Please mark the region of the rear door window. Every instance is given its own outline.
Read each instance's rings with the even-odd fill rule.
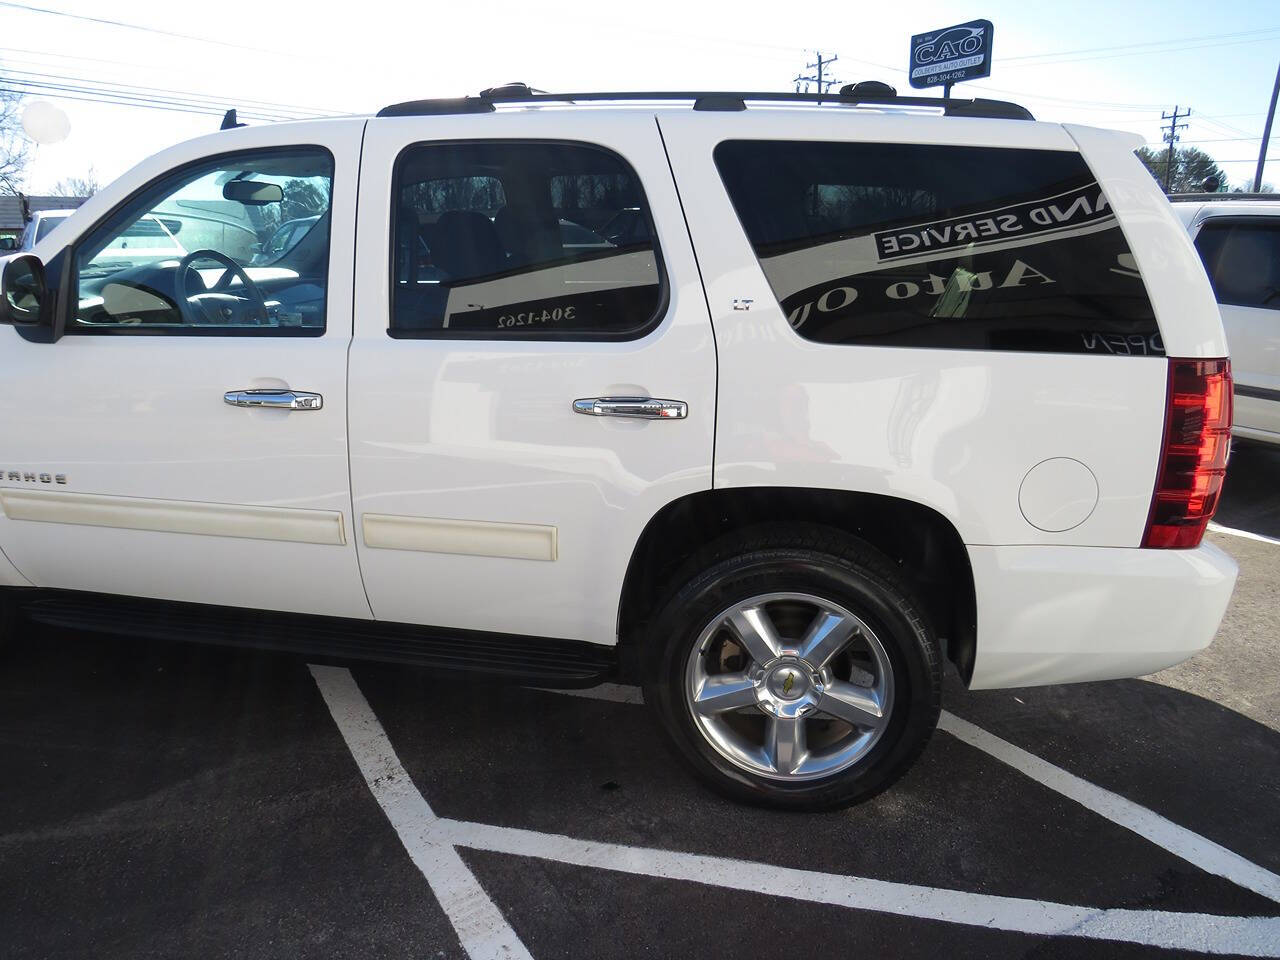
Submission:
[[[1280,220],[1257,218],[1216,218],[1205,223],[1196,237],[1196,246],[1204,263],[1219,303],[1280,310]]]
[[[649,215],[637,176],[620,156],[599,147],[573,143],[486,141],[418,144],[406,149],[397,162],[394,185],[391,336],[409,338],[515,339],[625,339],[642,335],[660,319],[664,296],[660,254],[649,228],[618,235],[604,229],[624,210],[648,223]]]
[[[737,214],[777,299],[800,337],[823,343],[1133,355],[1163,354],[1156,318],[1133,257],[1105,196],[1080,155],[1072,152],[926,145],[827,142],[727,141],[716,147],[715,160]]]

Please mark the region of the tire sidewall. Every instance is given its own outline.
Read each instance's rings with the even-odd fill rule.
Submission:
[[[798,548],[764,549],[716,564],[677,593],[653,622],[645,687],[645,700],[651,703],[676,749],[712,787],[739,800],[778,807],[809,810],[836,807],[874,795],[895,781],[920,751],[938,721],[941,676],[936,651],[916,607],[899,590],[845,558]],[[894,699],[889,724],[871,750],[852,767],[823,779],[789,782],[756,776],[734,765],[709,744],[693,718],[684,693],[687,659],[702,632],[719,613],[756,595],[782,592],[809,593],[838,604],[864,620],[880,639],[889,657],[894,680]]]

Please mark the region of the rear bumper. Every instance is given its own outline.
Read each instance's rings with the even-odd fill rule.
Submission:
[[[1054,546],[969,546],[977,603],[977,647],[971,689],[1011,687],[1140,676],[1177,664],[1208,646],[1218,630],[1238,575],[1235,560],[1207,542],[1195,550],[1159,550]]]

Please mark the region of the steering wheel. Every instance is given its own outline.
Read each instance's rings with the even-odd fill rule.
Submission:
[[[200,249],[187,254],[179,263],[176,276],[177,301],[184,323],[196,325],[223,324],[236,321],[240,308],[246,303],[253,307],[254,322],[260,325],[268,322],[268,311],[265,298],[260,289],[239,264],[226,255],[212,249]],[[225,268],[223,274],[212,286],[193,296],[187,295],[189,274],[196,261],[212,260]],[[236,277],[240,278],[244,295],[229,292],[231,281]]]

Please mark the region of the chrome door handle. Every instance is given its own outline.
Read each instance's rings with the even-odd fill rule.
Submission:
[[[320,410],[323,406],[323,396],[317,393],[275,389],[250,389],[246,390],[229,391],[224,394],[224,401],[230,405],[242,407],[260,407],[289,410]]]
[[[573,405],[574,412],[586,415],[646,419],[683,419],[687,417],[688,408],[686,402],[645,397],[600,397],[574,400]]]

